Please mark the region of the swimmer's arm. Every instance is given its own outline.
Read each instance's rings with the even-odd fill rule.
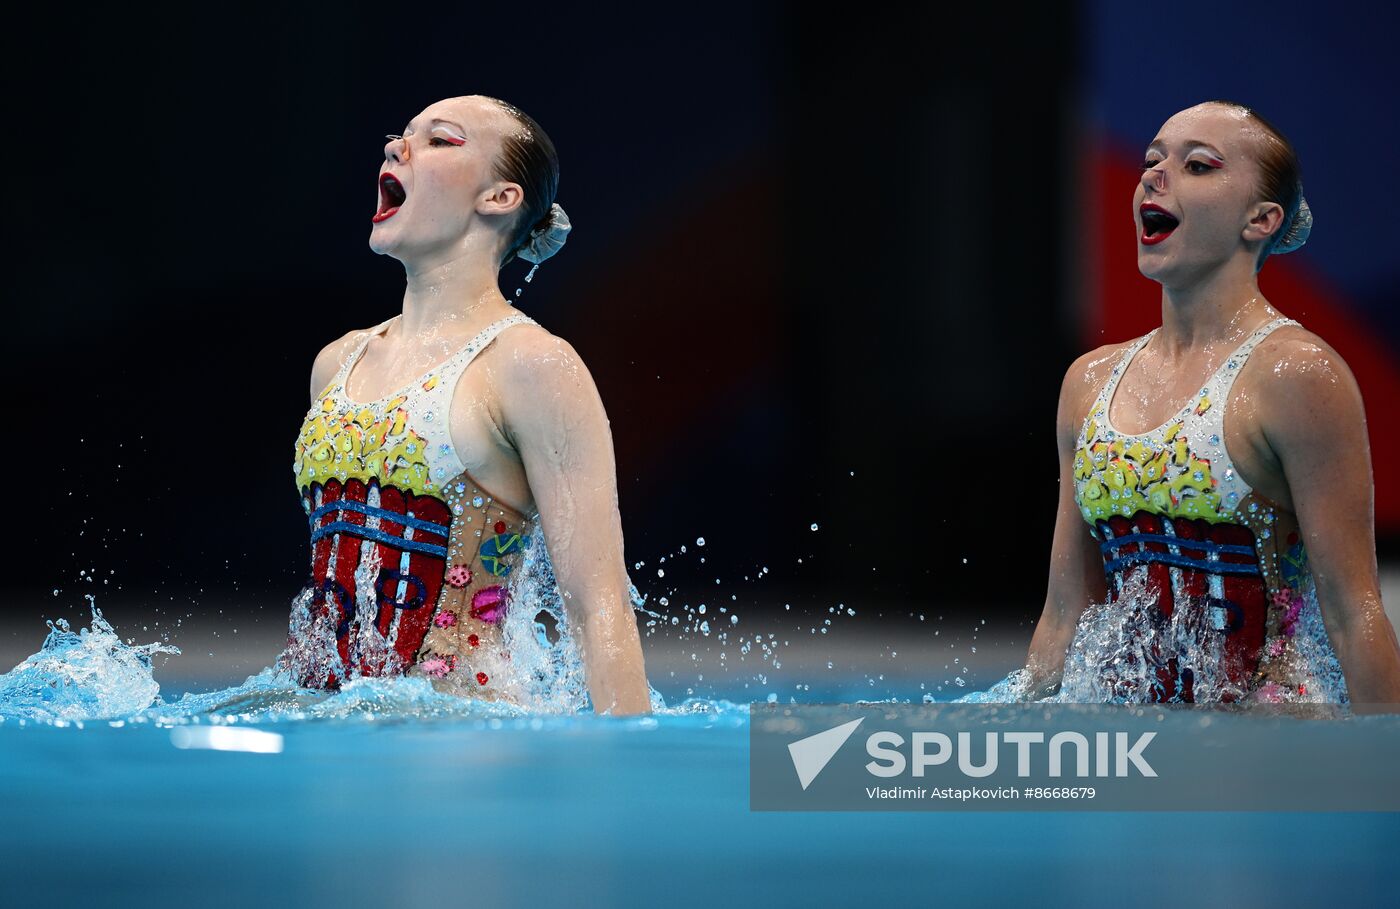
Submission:
[[[1380,594],[1374,531],[1374,489],[1363,400],[1351,371],[1336,352],[1306,339],[1284,341],[1272,371],[1278,380],[1266,383],[1259,395],[1259,420],[1266,439],[1282,466],[1306,548],[1326,631],[1344,674],[1354,712],[1395,712],[1400,709],[1400,645],[1384,610]]]
[[[1058,691],[1068,650],[1081,616],[1091,601],[1106,597],[1102,558],[1074,499],[1073,452],[1082,420],[1087,411],[1084,389],[1093,385],[1087,372],[1096,352],[1089,352],[1073,363],[1063,379],[1057,412],[1056,431],[1059,460],[1059,500],[1053,538],[1046,600],[1029,648],[1026,670],[1029,674],[1028,696],[1035,698],[1050,696]]]
[[[576,632],[595,713],[619,715],[650,712],[650,696],[624,558],[613,445],[609,422],[593,379],[572,345],[542,330],[518,329],[510,359],[493,373],[503,432],[520,453],[569,621]]]

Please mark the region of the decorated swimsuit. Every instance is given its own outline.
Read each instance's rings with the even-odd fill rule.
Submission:
[[[1111,609],[1124,616],[1133,605],[1128,597],[1148,600],[1147,621],[1158,629],[1192,627],[1215,640],[1214,658],[1208,666],[1173,646],[1181,637],[1154,633],[1148,648],[1123,646],[1101,668],[1111,684],[1124,665],[1113,660],[1147,660],[1147,671],[1121,675],[1150,680],[1136,690],[1126,683],[1114,692],[1117,699],[1158,702],[1306,700],[1319,645],[1332,658],[1321,628],[1306,552],[1294,517],[1248,487],[1229,458],[1224,442],[1223,414],[1234,381],[1254,347],[1276,328],[1300,323],[1284,317],[1261,326],[1227,358],[1184,408],[1159,428],[1135,436],[1115,431],[1108,417],[1110,401],[1131,360],[1157,329],[1127,347],[1083,423],[1074,454],[1075,499],[1102,553]],[[1308,644],[1300,632],[1306,609],[1312,612],[1311,629],[1321,635],[1321,643]]]
[[[310,528],[310,577],[293,612],[291,637],[282,661],[305,687],[335,688],[351,677],[403,674],[428,676],[437,688],[489,700],[499,695],[494,679],[506,679],[510,657],[503,647],[501,625],[510,606],[510,574],[530,542],[528,518],[487,492],[468,475],[448,433],[449,405],[459,377],[475,357],[506,327],[534,321],[519,312],[492,323],[447,360],[400,391],[371,402],[352,402],[344,391],[347,376],[373,336],[387,329],[391,319],[370,330],[308,411],[296,444],[293,471]]]

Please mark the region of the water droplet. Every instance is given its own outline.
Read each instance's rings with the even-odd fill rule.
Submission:
[[[816,523],[812,523],[809,528],[813,531],[817,531],[818,529],[818,524]]]

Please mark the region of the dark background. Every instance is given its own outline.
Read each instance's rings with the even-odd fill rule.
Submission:
[[[1059,383],[1069,362],[1092,345],[1130,337],[1160,322],[1157,285],[1130,281],[1142,329],[1113,330],[1122,299],[1105,303],[1093,200],[1109,194],[1114,256],[1130,256],[1131,168],[1158,123],[1194,101],[1276,91],[1281,74],[1261,71],[1199,89],[1173,83],[1183,71],[1237,73],[1238,54],[1170,51],[1147,82],[1135,45],[1153,35],[1108,3],[963,10],[846,7],[834,18],[810,4],[752,3],[619,11],[590,7],[251,8],[223,16],[190,8],[47,14],[12,32],[9,276],[12,292],[5,361],[20,509],[10,520],[12,571],[4,585],[8,618],[33,634],[40,617],[87,614],[82,594],[179,618],[215,611],[277,625],[306,573],[307,531],[290,469],[314,355],[329,341],[400,311],[403,269],[366,246],[384,137],[438,98],[475,92],[510,100],[541,122],[561,151],[560,201],[576,226],[565,249],[523,286],[523,263],[502,272],[503,292],[526,287],[519,307],[577,348],[594,374],[613,425],[629,569],[642,592],[678,603],[721,596],[750,612],[846,604],[894,617],[948,611],[1028,628],[1044,598],[1058,481],[1053,426]],[[1353,315],[1393,345],[1393,268]],[[1196,33],[1180,12],[1158,23],[1157,47]],[[1107,166],[1129,169],[1123,182],[1097,186]],[[1137,117],[1115,145],[1116,111]],[[1380,92],[1357,61],[1356,88]],[[1382,526],[1382,555],[1396,551],[1392,529]]]

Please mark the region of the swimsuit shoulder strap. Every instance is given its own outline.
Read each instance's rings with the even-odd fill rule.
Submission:
[[[506,329],[518,324],[539,324],[534,320],[525,314],[517,312],[493,322],[476,335],[437,371],[440,377],[437,390],[447,389],[445,393],[449,395],[456,384],[456,380],[472,361]]]
[[[1259,327],[1224,360],[1207,383],[1208,387],[1215,387],[1218,400],[1223,408],[1228,398],[1228,393],[1253,349],[1275,330],[1288,324],[1301,325],[1297,321],[1288,317],[1280,317]]]
[[[1101,389],[1093,407],[1090,416],[1102,408],[1106,408],[1116,388],[1132,360],[1159,329],[1155,328],[1139,338],[1122,351],[1116,364]],[[1084,422],[1087,427],[1088,420]]]
[[[360,339],[343,361],[338,372],[332,381],[332,384],[342,382],[347,378],[350,369],[359,358],[368,344],[371,338],[379,334],[389,326],[398,316],[396,315],[385,320],[373,327],[364,331]]]

